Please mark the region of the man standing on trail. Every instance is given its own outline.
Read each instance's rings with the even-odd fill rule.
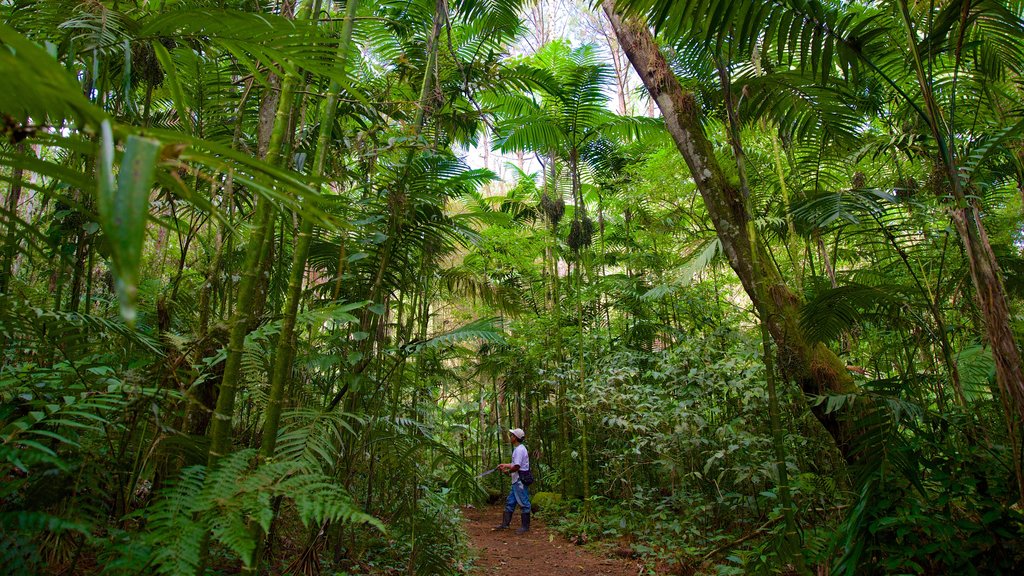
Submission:
[[[507,499],[502,522],[495,530],[503,530],[509,527],[516,505],[520,505],[522,526],[515,532],[520,535],[530,530],[530,522],[531,506],[527,487],[533,483],[533,477],[530,471],[529,457],[527,449],[522,443],[526,433],[520,428],[516,428],[509,431],[509,440],[514,447],[511,462],[499,464],[498,469],[506,474],[510,474],[512,483],[511,490]]]

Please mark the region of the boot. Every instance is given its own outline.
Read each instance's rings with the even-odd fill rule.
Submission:
[[[510,511],[504,511],[503,514],[502,523],[494,528],[494,530],[503,530],[508,529],[512,518],[513,513]]]
[[[515,532],[518,534],[524,534],[530,530],[530,524],[531,516],[530,512],[522,512],[521,515],[521,527]]]

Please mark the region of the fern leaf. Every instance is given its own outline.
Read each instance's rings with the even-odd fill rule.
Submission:
[[[426,349],[438,348],[469,340],[480,340],[491,343],[500,344],[505,342],[505,332],[499,328],[500,318],[489,318],[477,320],[456,329],[435,336],[425,341],[407,344],[404,348],[408,353],[416,353]]]

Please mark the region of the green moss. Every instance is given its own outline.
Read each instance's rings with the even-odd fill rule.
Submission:
[[[540,510],[562,501],[562,495],[554,492],[538,492],[537,494],[531,495],[530,499],[532,508],[535,510]]]

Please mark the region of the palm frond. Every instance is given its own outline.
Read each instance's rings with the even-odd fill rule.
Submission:
[[[812,341],[828,342],[839,338],[842,333],[869,319],[876,319],[884,324],[890,324],[900,318],[906,306],[906,299],[892,289],[866,285],[851,284],[824,291],[811,299],[800,309],[801,327],[806,337]]]
[[[31,118],[34,122],[60,126],[67,120],[73,121],[80,126],[98,127],[105,115],[82,95],[81,88],[67,71],[60,66],[52,56],[4,23],[0,23],[0,66],[4,71],[8,87],[0,92],[0,110],[24,124]]]
[[[465,325],[434,336],[424,341],[407,343],[403,348],[410,353],[417,353],[423,350],[447,346],[464,341],[482,341],[499,344],[504,342],[505,334],[498,318],[487,318],[473,321]]]

